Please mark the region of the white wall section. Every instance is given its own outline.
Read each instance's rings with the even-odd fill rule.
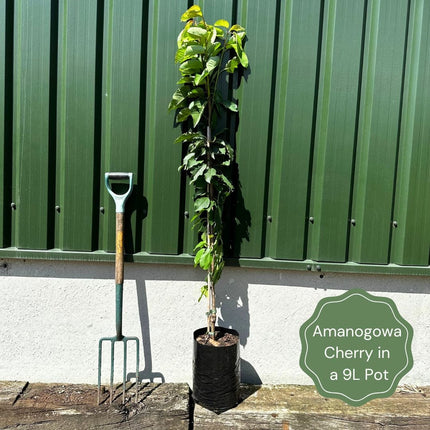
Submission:
[[[401,315],[412,325],[414,332],[412,347],[414,365],[411,371],[401,380],[400,384],[430,385],[430,335],[430,279],[426,277],[340,274],[326,273],[320,279],[320,273],[236,268],[227,267],[218,286],[219,322],[223,325],[237,329],[241,334],[242,382],[276,384],[313,384],[312,380],[299,367],[300,348],[299,327],[310,317],[320,298],[339,295],[350,288],[361,288],[372,294],[391,298],[396,304]],[[94,263],[0,260],[0,380],[26,380],[35,382],[97,383],[97,354],[99,337],[115,335],[115,292],[113,264]],[[192,382],[192,332],[205,325],[206,302],[197,302],[204,275],[201,271],[187,266],[140,264],[125,264],[123,331],[125,335],[138,336],[142,341],[140,376],[145,381]],[[122,381],[121,364],[122,351],[117,348],[115,380]],[[103,366],[103,381],[108,382],[109,362],[105,355]],[[133,347],[130,347],[128,373],[134,370]]]

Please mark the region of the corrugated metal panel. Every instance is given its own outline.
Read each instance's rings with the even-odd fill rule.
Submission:
[[[301,260],[306,258],[306,248],[309,181],[313,148],[314,120],[317,76],[319,68],[319,51],[320,17],[323,11],[319,0],[304,2],[291,0],[281,3],[278,53],[272,142],[272,153],[269,188],[268,215],[273,220],[267,224],[267,255],[273,258]]]
[[[408,8],[408,0],[378,0],[370,2],[368,8],[360,108],[360,121],[357,148],[352,216],[356,221],[356,226],[351,229],[350,261],[363,263],[376,263],[385,264],[389,262],[389,252],[392,218],[393,196],[396,166],[402,87]]]
[[[264,254],[264,237],[266,224],[264,203],[267,190],[266,176],[269,168],[270,133],[273,113],[272,108],[274,89],[271,81],[274,75],[274,62],[278,22],[276,15],[277,2],[273,0],[264,1],[243,1],[239,10],[238,20],[246,27],[249,35],[255,34],[260,36],[253,38],[249,37],[246,47],[250,59],[260,58],[258,62],[251,62],[250,69],[246,84],[242,85],[238,92],[240,115],[240,120],[237,135],[237,147],[238,179],[241,185],[241,198],[244,203],[244,210],[249,211],[251,220],[248,230],[249,239],[245,240],[240,236],[235,238],[237,252],[244,257],[261,258]]]
[[[247,49],[251,64],[238,91],[234,82],[226,83],[225,91],[232,91],[239,100],[240,118],[228,117],[224,121],[237,152],[237,191],[228,208],[225,226],[227,254],[245,265],[260,264],[264,267],[305,267],[320,262],[349,271],[369,270],[375,263],[391,273],[399,265],[409,265],[408,273],[417,273],[429,267],[430,215],[429,145],[430,131],[430,35],[428,28],[430,6],[426,0],[221,0],[199,2],[210,22],[221,17],[245,25],[248,34]],[[180,26],[179,16],[193,1],[149,0],[15,0],[0,0],[0,247],[0,255],[67,258],[67,251],[80,252],[81,258],[104,259],[114,248],[114,207],[105,190],[102,178],[104,171],[122,170],[135,172],[133,195],[127,206],[126,235],[127,252],[137,261],[188,261],[184,254],[191,254],[197,237],[186,215],[192,212],[192,195],[184,177],[177,172],[182,148],[172,143],[179,132],[166,108],[179,74],[173,60]]]
[[[429,265],[430,211],[430,138],[430,33],[428,24],[430,20],[430,2],[423,0],[413,3],[410,15],[408,55],[406,65],[405,90],[403,99],[402,120],[402,130],[400,140],[399,165],[397,177],[397,188],[395,198],[395,207],[393,219],[398,225],[393,230],[392,261],[398,264],[417,265]]]
[[[319,81],[318,104],[316,127],[311,196],[309,216],[312,221],[309,226],[308,249],[308,258],[319,261],[335,261],[344,262],[347,258],[348,219],[349,213],[350,191],[355,143],[357,108],[356,102],[359,88],[361,43],[365,1],[350,0],[344,1],[331,0],[326,3],[323,27],[321,61]]]
[[[149,1],[147,58],[146,69],[146,95],[145,108],[146,115],[145,130],[144,174],[143,189],[144,196],[147,202],[148,210],[147,218],[143,222],[144,250],[152,253],[165,254],[173,254],[178,253],[180,240],[179,236],[181,223],[185,220],[180,212],[181,204],[181,178],[177,171],[181,156],[181,146],[172,144],[179,131],[173,127],[174,117],[165,113],[178,77],[178,71],[174,64],[174,58],[177,47],[176,40],[178,34],[182,27],[178,17],[187,9],[188,3],[184,0],[172,2],[168,0]]]

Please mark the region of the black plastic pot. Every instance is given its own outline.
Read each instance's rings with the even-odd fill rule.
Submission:
[[[196,341],[199,336],[206,333],[207,328],[202,328],[194,332],[193,380],[193,398],[195,402],[214,412],[219,413],[223,412],[236,406],[239,401],[240,373],[240,341],[233,345],[216,347],[211,345],[203,345]],[[216,331],[220,331],[223,333],[230,333],[234,335],[239,336],[238,332],[232,329],[220,327],[216,327]]]

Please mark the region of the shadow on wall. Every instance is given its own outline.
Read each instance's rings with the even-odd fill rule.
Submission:
[[[144,369],[139,371],[139,381],[148,380],[151,382],[165,382],[165,379],[162,373],[153,371],[152,366],[152,362],[151,343],[149,325],[149,316],[145,282],[137,279],[136,284],[138,303],[139,315],[141,327],[141,332],[143,355]]]
[[[233,328],[239,332],[240,338],[240,343],[242,347],[246,346],[250,333],[250,318],[248,292],[248,283],[242,279],[238,281],[236,279],[230,278],[226,283],[220,282],[217,296],[221,314],[218,318],[218,322],[221,326]],[[251,363],[241,358],[241,382],[249,384],[261,385],[262,381],[255,369]]]
[[[249,337],[250,329],[250,320],[248,294],[248,283],[241,281],[238,282],[234,279],[230,279],[227,283],[220,281],[218,291],[218,302],[221,310],[219,318],[219,325],[234,328],[240,333],[240,345],[245,346]],[[152,356],[151,347],[150,326],[146,286],[145,280],[135,277],[138,302],[139,315],[141,327],[141,333],[143,356],[141,359],[141,367],[144,363],[144,367],[139,373],[139,381],[161,382],[165,382],[165,376],[160,372],[155,371],[152,367]],[[261,385],[262,381],[251,363],[241,358],[241,382],[249,384]],[[201,273],[198,269],[193,271],[190,279],[190,271],[182,268],[189,275],[181,276],[182,270],[175,271],[175,276],[170,277],[172,280],[199,280]],[[154,274],[150,274],[150,279],[166,279],[166,276],[160,277]],[[130,372],[129,377],[134,377],[134,374]]]

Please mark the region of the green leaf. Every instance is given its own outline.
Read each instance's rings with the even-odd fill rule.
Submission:
[[[191,27],[192,23],[192,21],[189,21],[185,26],[184,28],[179,34],[177,38],[177,44],[178,48],[181,48],[185,40],[189,39],[187,38],[189,37],[187,32],[190,27]]]
[[[195,214],[191,219],[190,222],[193,223],[194,223],[193,228],[195,227],[195,225],[200,224],[201,224],[200,219],[201,219],[200,214],[201,213],[199,213]]]
[[[202,17],[203,15],[201,10],[199,6],[197,5],[193,5],[184,13],[183,13],[181,17],[181,21],[184,22],[196,17]]]
[[[233,185],[225,175],[221,174],[222,175],[218,175],[218,176],[222,181],[228,187],[230,191],[233,191],[234,189]]]
[[[220,27],[224,27],[228,29],[230,25],[229,26],[229,22],[223,19],[219,19],[221,20],[217,20],[214,24],[216,26]],[[230,30],[231,32],[231,29]]]
[[[206,69],[209,73],[215,69],[219,63],[220,59],[219,56],[215,56],[209,58],[206,64],[205,71]]]
[[[195,36],[199,38],[201,38],[207,35],[207,30],[203,28],[194,26],[193,26],[188,29],[187,33],[193,36]]]
[[[207,248],[203,251],[205,252],[200,256],[199,264],[200,266],[203,270],[207,270],[210,268],[212,261],[211,249]]]
[[[213,168],[211,168],[206,171],[204,176],[207,183],[210,183],[213,176],[216,176],[216,170]]]
[[[241,65],[245,68],[247,68],[249,64],[249,61],[247,56],[245,52],[243,50],[239,56]]]
[[[197,267],[195,266],[199,265],[200,259],[203,254],[205,251],[205,249],[200,249],[196,254],[194,260],[194,266]]]
[[[182,47],[177,49],[175,56],[175,63],[180,63],[184,61],[184,57],[186,49]]]
[[[221,43],[220,42],[216,42],[214,43],[210,43],[208,46],[207,53],[209,57],[214,56],[215,56],[221,51],[222,47]]]
[[[182,108],[178,113],[176,118],[177,122],[182,122],[186,120],[191,114],[191,110],[188,108]]]
[[[238,37],[237,33],[233,33],[232,37],[227,45],[229,48],[233,48],[234,49],[236,53],[241,65],[245,68],[247,68],[249,64],[248,58],[242,47],[242,42],[240,37]]]
[[[232,32],[245,32],[245,28],[244,28],[241,26],[237,24],[236,24],[232,26],[229,31]]]
[[[206,167],[204,164],[193,176],[192,181],[191,179],[190,184],[192,184],[201,176],[202,176],[206,168]]]
[[[197,100],[193,105],[193,101],[190,105],[191,110],[191,114],[193,121],[193,127],[195,128],[200,121],[204,112],[207,102],[201,103],[201,101]]]
[[[183,164],[186,165],[187,165],[190,160],[191,159],[196,156],[195,155],[194,151],[184,156],[183,160]]]
[[[186,57],[191,56],[201,54],[205,52],[205,48],[203,46],[194,44],[193,45],[189,45],[185,48],[184,53]]]
[[[225,144],[225,146],[227,150],[230,157],[233,157],[234,152],[232,146],[228,144]],[[202,139],[205,140],[204,136],[202,134]]]
[[[186,132],[188,133],[184,133],[176,138],[175,141],[175,143],[180,143],[186,141],[191,141],[197,138],[201,138],[203,141],[205,138],[202,133],[198,132],[199,133],[192,133]]]
[[[182,77],[178,82],[177,80],[177,85],[181,85],[186,83],[190,83],[194,81],[194,78],[191,76],[186,76]]]
[[[179,66],[179,71],[180,69],[181,74],[186,75],[194,74],[199,72],[203,70],[203,66],[202,62],[195,58],[186,61]]]
[[[196,212],[200,212],[201,211],[209,208],[211,202],[210,201],[209,197],[204,197],[202,198],[198,198],[194,203],[194,209]]]
[[[199,87],[191,89],[187,94],[187,97],[192,98],[204,98],[205,94],[203,88]]]
[[[184,87],[181,87],[177,89],[173,95],[168,107],[168,110],[173,110],[177,108],[185,99],[188,92],[188,88]]]
[[[195,247],[193,251],[196,251],[202,248],[206,245],[206,240],[203,240],[199,242]]]
[[[238,112],[238,108],[237,104],[231,101],[227,100],[224,100],[220,103],[227,109],[228,109],[233,112]]]
[[[201,288],[201,294],[198,300],[198,302],[200,302],[204,295],[207,299],[208,295],[208,286],[206,285],[202,287]]]
[[[235,56],[227,62],[226,67],[226,71],[229,73],[233,73],[240,63],[239,57]]]
[[[213,26],[211,33],[210,43],[213,44],[215,43],[217,36],[217,29],[214,27]]]
[[[186,169],[189,170],[190,170],[195,167],[202,164],[204,162],[194,159],[196,158],[192,158],[187,162]]]
[[[204,80],[208,75],[209,74],[207,70],[205,69],[202,74],[196,74],[194,81],[194,85],[199,86]]]

